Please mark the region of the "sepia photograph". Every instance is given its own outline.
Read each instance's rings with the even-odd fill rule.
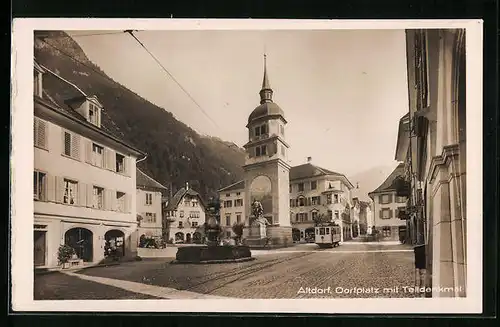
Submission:
[[[190,303],[170,300],[203,300],[208,311],[262,310],[266,302],[237,306],[240,300],[286,300],[277,311],[301,307],[300,300],[322,300],[320,312],[378,310],[395,310],[369,300],[393,300],[405,306],[407,312],[439,310],[438,302],[450,305],[447,310],[481,310],[481,255],[481,24],[476,22],[421,26],[401,23],[359,26],[342,22],[306,25],[271,21],[243,23],[240,27],[214,22],[172,20],[171,24],[136,22],[108,23],[104,20],[63,20],[61,24],[32,19],[22,33],[32,38],[15,44],[23,54],[23,83],[16,86],[17,97],[23,98],[14,113],[13,141],[22,142],[16,157],[26,181],[17,180],[11,220],[13,297],[30,310],[82,310],[89,301],[89,310],[139,310],[140,303],[157,303],[148,310],[192,311]],[[34,194],[29,206],[25,197],[31,185]],[[226,300],[234,303],[228,308],[216,303]],[[345,299],[359,299],[355,303],[340,305]],[[33,137],[24,131],[33,123]]]

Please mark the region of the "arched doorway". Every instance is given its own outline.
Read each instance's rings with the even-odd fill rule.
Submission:
[[[65,234],[65,244],[71,247],[75,250],[77,256],[85,262],[92,262],[93,258],[93,234],[90,230],[83,228],[73,228],[68,230]]]
[[[192,234],[188,233],[186,235],[186,243],[191,243],[191,235]]]
[[[197,244],[201,244],[202,242],[202,237],[201,233],[197,232],[194,232],[193,235],[193,239],[192,237],[193,243]]]
[[[184,242],[184,234],[181,232],[177,232],[175,235],[175,242],[178,243]]]
[[[299,242],[301,237],[301,235],[300,230],[296,228],[292,228],[292,234],[293,242]]]
[[[109,231],[105,233],[105,239],[107,247],[110,251],[107,251],[107,254],[115,253],[115,255],[120,257],[124,256],[125,252],[125,236],[123,232],[119,230],[109,230]],[[115,250],[116,248],[116,252],[112,252]]]
[[[314,242],[315,240],[315,229],[314,227],[310,227],[310,228],[305,229],[305,240],[308,242]]]

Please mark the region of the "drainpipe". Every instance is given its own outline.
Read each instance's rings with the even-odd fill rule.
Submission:
[[[145,158],[146,160],[148,156],[147,153],[144,157],[136,161],[136,164],[145,160]]]

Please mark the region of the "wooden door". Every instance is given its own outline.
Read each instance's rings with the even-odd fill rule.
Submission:
[[[45,266],[46,264],[46,231],[34,231],[34,265],[37,266]]]

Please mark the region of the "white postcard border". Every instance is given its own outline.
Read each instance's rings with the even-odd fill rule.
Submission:
[[[478,20],[262,20],[251,19],[231,20],[208,19],[204,20],[188,19],[117,19],[31,18],[27,19],[14,19],[12,39],[12,97],[11,208],[11,291],[12,307],[14,311],[97,312],[192,312],[194,308],[208,312],[305,313],[427,313],[480,313],[482,309],[482,117],[482,36],[482,21]],[[33,296],[33,254],[32,250],[33,202],[30,195],[33,187],[32,175],[34,156],[31,129],[33,125],[32,67],[33,63],[33,30],[123,30],[127,29],[148,30],[251,30],[290,29],[294,30],[331,29],[408,29],[413,28],[466,28],[467,111],[466,115],[467,135],[467,298],[367,299],[313,299],[269,300],[265,299],[177,300],[92,300],[34,301]]]

